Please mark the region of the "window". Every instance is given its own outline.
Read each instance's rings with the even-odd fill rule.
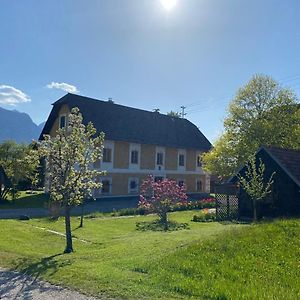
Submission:
[[[136,150],[132,150],[131,153],[131,164],[138,164],[138,158],[139,152]]]
[[[196,191],[198,192],[202,192],[202,181],[199,179],[197,179],[196,182]]]
[[[202,167],[202,162],[201,155],[197,155],[197,167]]]
[[[102,182],[102,186],[101,193],[104,194],[109,194],[110,192],[111,185],[111,181],[108,179],[103,179]]]
[[[183,187],[184,183],[184,180],[178,180],[178,185],[179,187]]]
[[[163,153],[159,152],[158,154],[157,152],[157,156],[156,163],[158,165],[163,165]]]
[[[154,181],[156,182],[160,182],[164,180],[164,177],[160,176],[155,176]]]
[[[129,183],[128,187],[129,193],[137,193],[138,191],[138,178],[129,178]]]
[[[179,154],[179,166],[185,166],[185,155],[183,154]]]
[[[60,115],[59,124],[59,128],[62,129],[62,128],[66,127],[66,117],[67,116],[63,115],[61,117]]]
[[[108,148],[104,148],[103,151],[103,162],[109,163],[112,162],[112,149]]]

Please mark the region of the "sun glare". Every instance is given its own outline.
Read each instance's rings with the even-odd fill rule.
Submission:
[[[168,11],[172,10],[176,5],[177,4],[177,0],[161,0],[161,3],[164,8]]]

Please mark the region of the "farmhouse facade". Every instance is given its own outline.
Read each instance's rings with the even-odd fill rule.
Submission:
[[[97,179],[103,183],[102,190],[96,190],[94,197],[125,195],[137,195],[143,179],[150,174],[154,176],[155,180],[160,180],[164,178],[170,178],[176,180],[178,184],[185,184],[189,193],[210,192],[210,177],[202,170],[201,159],[201,154],[211,148],[211,144],[196,126],[187,120],[162,114],[119,105],[111,101],[103,101],[72,94],[67,94],[53,104],[52,110],[40,136],[41,140],[44,134],[55,135],[57,129],[67,125],[69,113],[73,107],[78,107],[83,116],[83,121],[86,125],[91,120],[98,132],[104,131],[105,135],[104,147],[102,160],[95,163],[94,168],[108,171],[107,175]]]

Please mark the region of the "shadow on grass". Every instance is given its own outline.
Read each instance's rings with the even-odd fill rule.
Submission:
[[[34,298],[33,294],[38,293],[40,296],[45,293],[45,297],[52,292],[60,292],[62,288],[39,282],[38,278],[47,273],[51,276],[56,273],[59,269],[71,264],[70,260],[60,261],[56,260],[56,256],[57,257],[64,255],[63,253],[58,254],[43,258],[40,260],[32,263],[32,259],[26,258],[19,259],[15,261],[16,268],[17,272],[10,270],[11,271],[1,270],[0,273],[0,299],[24,299],[28,300]]]
[[[29,275],[35,278],[36,279],[43,275],[43,274],[48,273],[50,277],[51,276],[55,274],[59,269],[71,264],[70,260],[60,261],[59,261],[54,258],[65,255],[64,253],[60,253],[47,257],[43,258],[40,260],[36,262],[32,262],[32,259],[27,258],[23,258],[16,261],[16,269],[20,272],[24,274]]]
[[[187,229],[190,229],[188,223],[180,223],[173,221],[168,221],[168,230],[165,230],[165,225],[158,220],[154,220],[156,221],[146,222],[137,222],[136,225],[136,229],[139,231],[175,231]]]

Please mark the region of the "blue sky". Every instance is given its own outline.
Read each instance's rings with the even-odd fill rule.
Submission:
[[[37,124],[46,119],[51,109],[51,104],[66,93],[62,89],[77,89],[79,94],[102,99],[112,98],[119,104],[150,110],[158,108],[164,113],[171,110],[178,111],[181,105],[187,106],[187,118],[197,125],[212,142],[222,132],[222,121],[226,112],[226,107],[238,88],[247,82],[254,73],[262,73],[271,75],[283,85],[292,87],[299,96],[300,88],[300,1],[264,0],[178,0],[173,10],[167,12],[162,6],[160,0],[54,0],[32,1],[2,0],[0,12],[0,88],[1,107],[27,112]],[[19,102],[12,106],[3,102]]]

